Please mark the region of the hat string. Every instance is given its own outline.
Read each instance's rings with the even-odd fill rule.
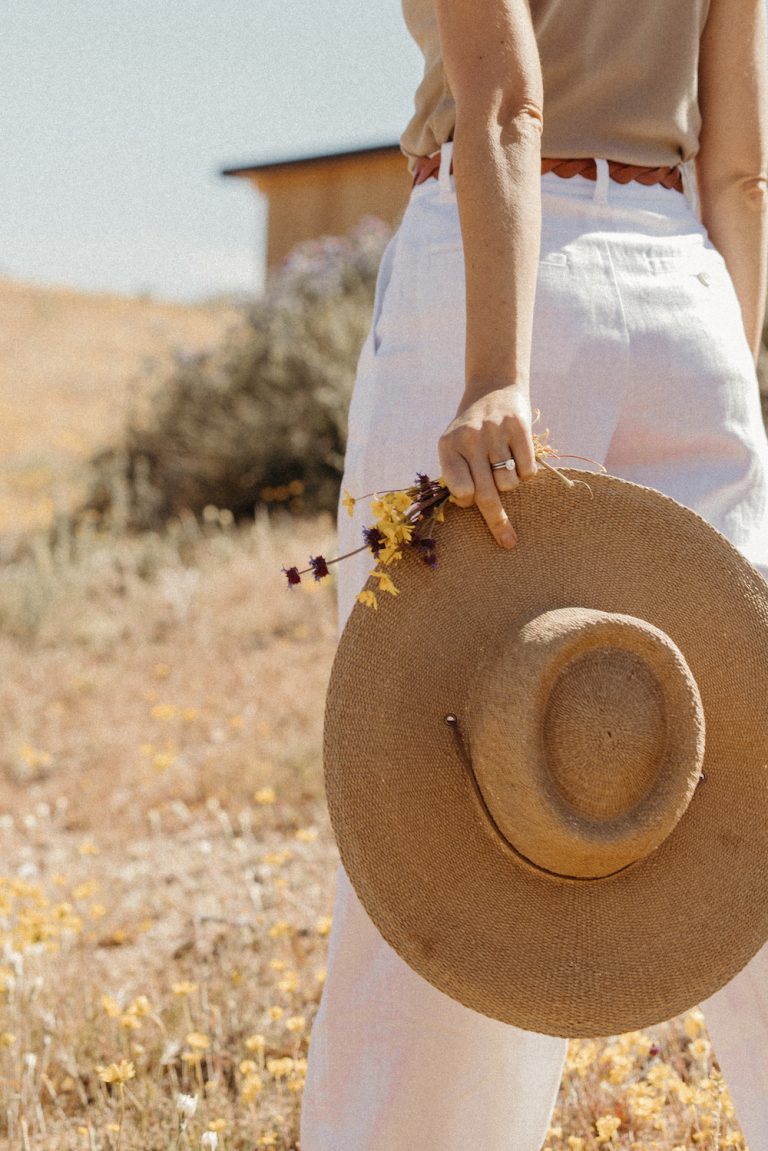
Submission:
[[[527,857],[511,844],[500,829],[488,807],[476,777],[460,727],[458,717],[452,712],[443,717],[452,732],[458,753],[466,769],[475,793],[490,824],[494,830],[503,848],[513,853],[516,857],[539,873],[544,873],[560,880],[582,883],[600,882],[635,866],[642,861],[642,857],[627,864],[615,871],[598,876],[572,876],[555,872],[541,866]],[[704,778],[702,773],[699,782]]]

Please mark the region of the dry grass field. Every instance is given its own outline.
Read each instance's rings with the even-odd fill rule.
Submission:
[[[298,1118],[310,1033],[324,977],[337,854],[325,806],[320,752],[323,698],[336,642],[336,605],[331,579],[288,589],[281,568],[315,554],[336,555],[332,519],[260,518],[242,530],[212,507],[201,520],[173,520],[167,532],[130,539],[84,529],[72,545],[52,551],[37,534],[29,555],[0,568],[0,1146],[31,1151],[196,1148],[299,1150]],[[41,524],[45,505],[35,503],[25,468],[55,473],[117,424],[124,392],[146,356],[157,356],[170,340],[200,345],[215,338],[226,316],[188,315],[142,301],[70,300],[80,335],[53,319],[60,304],[9,290],[0,297],[0,388],[13,437],[3,473],[6,524]],[[592,1151],[596,1148],[716,1151],[744,1146],[699,1010],[649,1030],[598,1041],[573,1041],[547,1146],[550,1151]],[[23,376],[30,403],[14,395]]]

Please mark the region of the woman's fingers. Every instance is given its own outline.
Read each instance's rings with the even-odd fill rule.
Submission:
[[[443,478],[456,503],[464,507],[476,504],[496,541],[503,547],[513,547],[518,537],[501,503],[500,492],[512,490],[523,480],[532,477],[538,469],[530,426],[530,410],[517,395],[512,396],[504,389],[494,395],[487,395],[458,414],[440,438],[438,450]],[[491,464],[514,458],[516,469],[492,469]]]
[[[495,477],[498,473],[492,471],[488,457],[478,457],[470,461],[470,467],[473,475],[475,495],[474,501],[495,538],[501,546],[511,548],[517,541],[517,534],[502,505]],[[514,473],[503,469],[505,475],[513,479],[512,487],[520,483]]]

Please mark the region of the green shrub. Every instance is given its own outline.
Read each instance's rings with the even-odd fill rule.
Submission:
[[[270,277],[263,296],[242,306],[242,315],[221,346],[212,353],[193,357],[178,354],[170,377],[154,390],[141,412],[136,404],[127,420],[121,443],[96,455],[90,462],[91,477],[86,499],[74,517],[95,512],[131,530],[153,528],[184,509],[197,514],[208,505],[230,509],[238,519],[252,515],[256,504],[282,502],[293,511],[335,511],[345,451],[347,411],[359,353],[370,324],[376,276],[383,250],[392,232],[389,226],[375,217],[367,217],[344,237],[327,236],[298,245]]]

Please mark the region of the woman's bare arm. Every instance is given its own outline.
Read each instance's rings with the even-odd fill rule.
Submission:
[[[702,126],[696,164],[702,219],[711,239],[724,258],[736,290],[750,347],[757,363],[766,302],[766,248],[768,241],[768,49],[764,0],[712,0],[700,47],[699,92]]]
[[[512,488],[519,482],[515,474],[503,470],[497,484],[489,462],[514,456],[521,479],[535,474],[529,392],[530,352],[541,230],[540,169],[543,87],[538,51],[527,0],[435,0],[444,66],[456,107],[453,153],[455,183],[465,262],[466,312],[465,390],[456,415],[438,444],[444,480],[461,507],[476,503],[498,542],[510,546],[516,538],[499,499],[499,488]]]

